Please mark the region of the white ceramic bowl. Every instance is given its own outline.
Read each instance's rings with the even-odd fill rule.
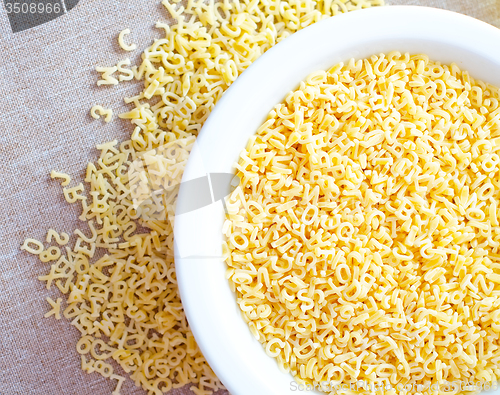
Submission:
[[[220,100],[203,127],[184,174],[183,182],[215,172],[232,173],[234,163],[250,137],[265,119],[270,110],[278,103],[310,73],[353,58],[364,58],[374,54],[396,50],[402,52],[425,53],[433,60],[449,63],[455,62],[474,77],[500,86],[500,30],[472,18],[451,12],[431,8],[404,6],[390,6],[353,12],[330,18],[296,33],[268,51],[241,75]],[[275,360],[266,355],[261,345],[251,334],[241,315],[225,277],[225,265],[221,259],[223,208],[220,201],[198,210],[176,216],[175,229],[176,253],[176,268],[181,297],[191,327],[202,352],[217,375],[233,395],[277,395],[298,393],[291,385],[292,376],[280,371]],[[186,188],[181,187],[178,203],[178,209],[188,198]]]

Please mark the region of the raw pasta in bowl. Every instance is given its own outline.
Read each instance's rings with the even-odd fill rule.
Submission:
[[[263,345],[267,354],[277,359],[281,368],[292,373],[298,383],[330,392],[337,388],[361,393],[372,387],[387,391],[391,388],[429,394],[450,387],[449,382],[467,383],[470,388],[460,388],[457,393],[496,386],[500,356],[500,227],[498,222],[500,201],[500,89],[471,77],[454,63],[450,66],[431,61],[426,55],[393,52],[333,66],[330,70],[314,72],[274,108],[242,153],[236,166],[241,182],[228,199],[223,252],[228,267],[227,276],[251,332]]]
[[[345,393],[369,390],[386,392],[437,393],[436,384],[460,383],[455,392],[474,390],[466,384],[491,383],[499,373],[497,369],[499,271],[497,267],[498,156],[499,118],[500,54],[495,50],[500,34],[497,29],[467,17],[448,12],[417,7],[390,7],[383,9],[364,10],[316,24],[280,43],[255,62],[227,91],[206,122],[190,156],[183,182],[213,173],[236,172],[242,180],[223,205],[219,202],[188,213],[181,209],[188,190],[181,188],[177,205],[184,214],[176,216],[176,268],[182,300],[193,332],[210,365],[232,394],[292,394],[302,390]],[[324,37],[343,37],[327,44]]]

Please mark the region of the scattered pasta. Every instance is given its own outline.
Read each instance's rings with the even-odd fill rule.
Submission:
[[[51,243],[52,239],[54,239],[55,240],[57,244],[62,246],[67,244],[69,241],[69,236],[67,233],[63,232],[59,233],[53,229],[49,229],[47,233],[46,240],[47,243]]]
[[[54,315],[54,318],[58,320],[62,318],[61,317],[60,312],[62,299],[60,298],[56,298],[58,299],[54,302],[50,297],[45,298],[51,307],[51,309],[49,312],[45,313],[44,317],[47,318],[53,315]]]
[[[224,92],[249,65],[270,48],[295,32],[323,19],[346,12],[384,4],[383,0],[301,1],[276,1],[206,2],[200,0],[190,1],[183,5],[165,0],[162,3],[177,23],[170,25],[159,21],[155,26],[165,31],[165,36],[157,40],[143,54],[143,61],[139,67],[132,67],[136,79],[145,79],[145,89],[138,95],[124,100],[135,108],[119,117],[130,120],[136,127],[132,136],[135,148],[144,147],[146,134],[160,130],[169,130],[182,137],[192,134],[197,135],[207,117]],[[153,104],[147,103],[151,99],[162,99]]]
[[[42,262],[54,261],[48,274],[39,277],[50,290],[53,284],[67,297],[67,307],[61,312],[82,335],[76,349],[82,358],[82,369],[90,373],[95,372],[118,382],[114,394],[118,395],[124,378],[115,374],[110,360],[118,364],[140,386],[152,394],[158,394],[191,383],[198,385],[193,389],[201,393],[210,393],[223,387],[206,362],[197,345],[187,323],[177,289],[173,256],[172,223],[167,219],[175,213],[174,202],[151,200],[152,192],[148,194],[149,199],[142,199],[141,188],[153,186],[158,189],[162,185],[168,189],[169,183],[179,184],[194,138],[178,139],[171,133],[165,133],[162,138],[150,142],[155,149],[141,153],[133,149],[131,139],[119,145],[116,140],[96,147],[102,152],[97,163],[88,165],[85,181],[89,188],[88,195],[82,183],[72,188],[63,187],[63,194],[70,203],[81,204],[82,212],[80,219],[87,221],[88,231],[75,230],[76,240],[71,248],[67,247],[64,255],[58,246],[46,246],[34,239],[27,239],[22,248],[38,256]],[[50,229],[47,234],[46,243],[68,244],[68,234]],[[61,297],[56,301],[46,298],[52,309],[44,315],[60,319]],[[101,258],[92,260],[98,248],[103,248],[106,252]],[[140,183],[136,180],[149,176],[151,182]]]
[[[117,79],[111,76],[118,70],[118,66],[104,67],[96,66],[95,68],[97,72],[98,72],[102,74],[101,79],[97,81],[97,86],[106,85],[116,85],[119,83]]]
[[[27,252],[32,254],[37,255],[41,254],[44,250],[44,248],[43,243],[35,239],[31,238],[26,238],[22,246],[20,247],[22,251],[23,250],[27,251]]]
[[[312,74],[271,111],[268,118],[250,140],[236,167],[241,183],[227,201],[228,215],[223,230],[227,238],[222,248],[228,267],[227,275],[249,329],[273,358],[300,383],[318,387],[323,383],[376,383],[381,388],[395,388],[399,385],[421,385],[419,393],[432,394],[434,386],[447,382],[495,382],[500,375],[498,364],[500,357],[500,228],[498,220],[500,201],[500,89],[473,78],[455,64],[449,66],[430,61],[427,56],[392,53],[354,61]]]
[[[124,59],[124,60],[117,63],[117,71],[121,73],[122,74],[118,76],[118,80],[121,82],[122,81],[129,81],[133,79],[134,78],[134,74],[132,70],[130,69],[125,68],[124,66],[130,66],[131,62],[129,58]]]
[[[110,109],[105,109],[101,106],[99,105],[95,105],[90,109],[90,114],[94,119],[98,119],[102,116],[104,116],[104,120],[107,124],[108,123],[112,120],[113,111]]]
[[[131,44],[129,45],[124,42],[124,37],[125,35],[129,35],[132,32],[128,28],[121,31],[118,36],[118,42],[121,48],[126,51],[132,51],[136,49],[137,47],[137,45],[135,44]]]
[[[64,181],[61,182],[62,187],[63,186],[68,186],[71,180],[71,177],[67,174],[55,171],[53,169],[50,175],[52,179],[58,178],[62,178]]]

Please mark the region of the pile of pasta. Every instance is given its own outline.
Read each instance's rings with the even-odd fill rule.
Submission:
[[[80,219],[88,224],[87,230],[75,230],[72,239],[69,234],[50,229],[44,243],[32,238],[26,239],[22,248],[51,264],[49,272],[40,278],[50,288],[55,285],[67,298],[47,299],[51,309],[45,316],[59,319],[63,314],[82,334],[77,346],[84,371],[99,373],[117,382],[113,395],[119,395],[124,378],[115,372],[116,363],[150,394],[161,394],[193,382],[191,389],[198,395],[210,394],[223,387],[211,370],[196,344],[183,311],[176,284],[173,256],[173,218],[175,211],[176,189],[193,143],[205,120],[225,90],[252,62],[268,49],[291,34],[324,18],[345,12],[382,4],[384,0],[323,0],[208,1],[192,0],[183,3],[164,0],[163,4],[174,20],[173,24],[159,22],[155,25],[166,33],[143,52],[141,65],[132,67],[128,57],[113,66],[95,68],[103,77],[96,83],[104,89],[134,79],[144,81],[144,88],[139,95],[123,99],[133,108],[119,117],[131,120],[134,128],[130,140],[120,143],[114,141],[97,146],[101,153],[96,163],[89,163],[84,183],[75,184],[66,173],[52,172],[52,178],[61,179],[65,198],[70,203],[80,204],[82,209]],[[113,111],[97,104],[90,111],[92,118],[104,117],[105,122],[112,122]],[[124,29],[117,38],[124,51],[134,51],[137,47],[129,42],[130,29]]]
[[[500,211],[500,89],[473,78],[454,64],[449,66],[428,60],[428,56],[391,53],[341,64],[309,76],[274,109],[243,151],[236,167],[241,183],[229,198],[223,252],[228,266],[227,276],[237,295],[237,302],[253,334],[284,370],[292,373],[300,384],[313,385],[365,382],[395,389],[398,383],[421,393],[437,393],[436,386],[449,381],[494,383],[500,375]]]

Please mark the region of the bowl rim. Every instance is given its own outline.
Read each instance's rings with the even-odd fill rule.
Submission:
[[[307,52],[311,46],[317,46],[316,41],[327,34],[331,37],[342,37],[344,47],[351,45],[355,54],[361,33],[357,31],[351,36],[341,35],[355,27],[370,33],[365,40],[368,44],[382,42],[409,43],[413,45],[427,45],[455,46],[455,50],[476,54],[478,60],[485,59],[491,63],[477,66],[478,73],[487,75],[491,83],[500,86],[500,76],[495,80],[493,72],[488,72],[487,67],[500,71],[500,51],[494,51],[500,41],[500,29],[468,16],[441,9],[417,6],[391,6],[370,8],[343,14],[323,20],[296,33],[270,49],[252,64],[227,90],[207,119],[197,139],[184,173],[182,183],[194,179],[208,172],[227,171],[227,161],[235,162],[239,153],[235,155],[230,148],[236,139],[228,129],[237,122],[233,119],[239,116],[255,125],[260,124],[272,107],[264,115],[261,111],[254,121],[242,112],[250,112],[264,89],[266,95],[264,101],[279,103],[287,92],[299,83],[301,79],[292,81],[287,90],[281,86],[278,93],[272,89],[280,75],[286,76],[291,73],[284,67],[312,60],[302,60],[297,57],[297,50]],[[176,215],[174,229],[176,274],[183,307],[192,331],[203,354],[215,373],[232,395],[270,395],[296,393],[290,384],[288,389],[283,388],[285,377],[279,376],[276,362],[265,354],[257,340],[252,341],[262,350],[247,357],[259,359],[256,367],[235,351],[236,343],[230,330],[235,330],[243,341],[239,352],[252,353],[245,343],[250,343],[248,326],[243,323],[247,333],[243,333],[241,323],[235,323],[233,319],[239,312],[233,293],[232,301],[234,308],[220,302],[228,298],[229,284],[223,277],[227,290],[220,280],[221,270],[221,246],[210,245],[203,237],[214,237],[211,232],[222,224],[222,205],[214,205],[198,210],[196,215]],[[182,207],[186,192],[181,184],[178,197],[177,210]],[[216,254],[194,252],[191,256],[185,253],[200,246]],[[327,51],[335,53],[337,44],[331,43]],[[227,144],[220,145],[220,136],[227,138]],[[473,59],[456,62],[475,64]],[[283,373],[291,384],[294,378]],[[319,61],[317,70],[326,68]],[[273,363],[267,361],[256,355],[263,355]],[[215,225],[208,225],[206,221],[213,221]],[[220,227],[220,240],[222,240],[222,227]]]

